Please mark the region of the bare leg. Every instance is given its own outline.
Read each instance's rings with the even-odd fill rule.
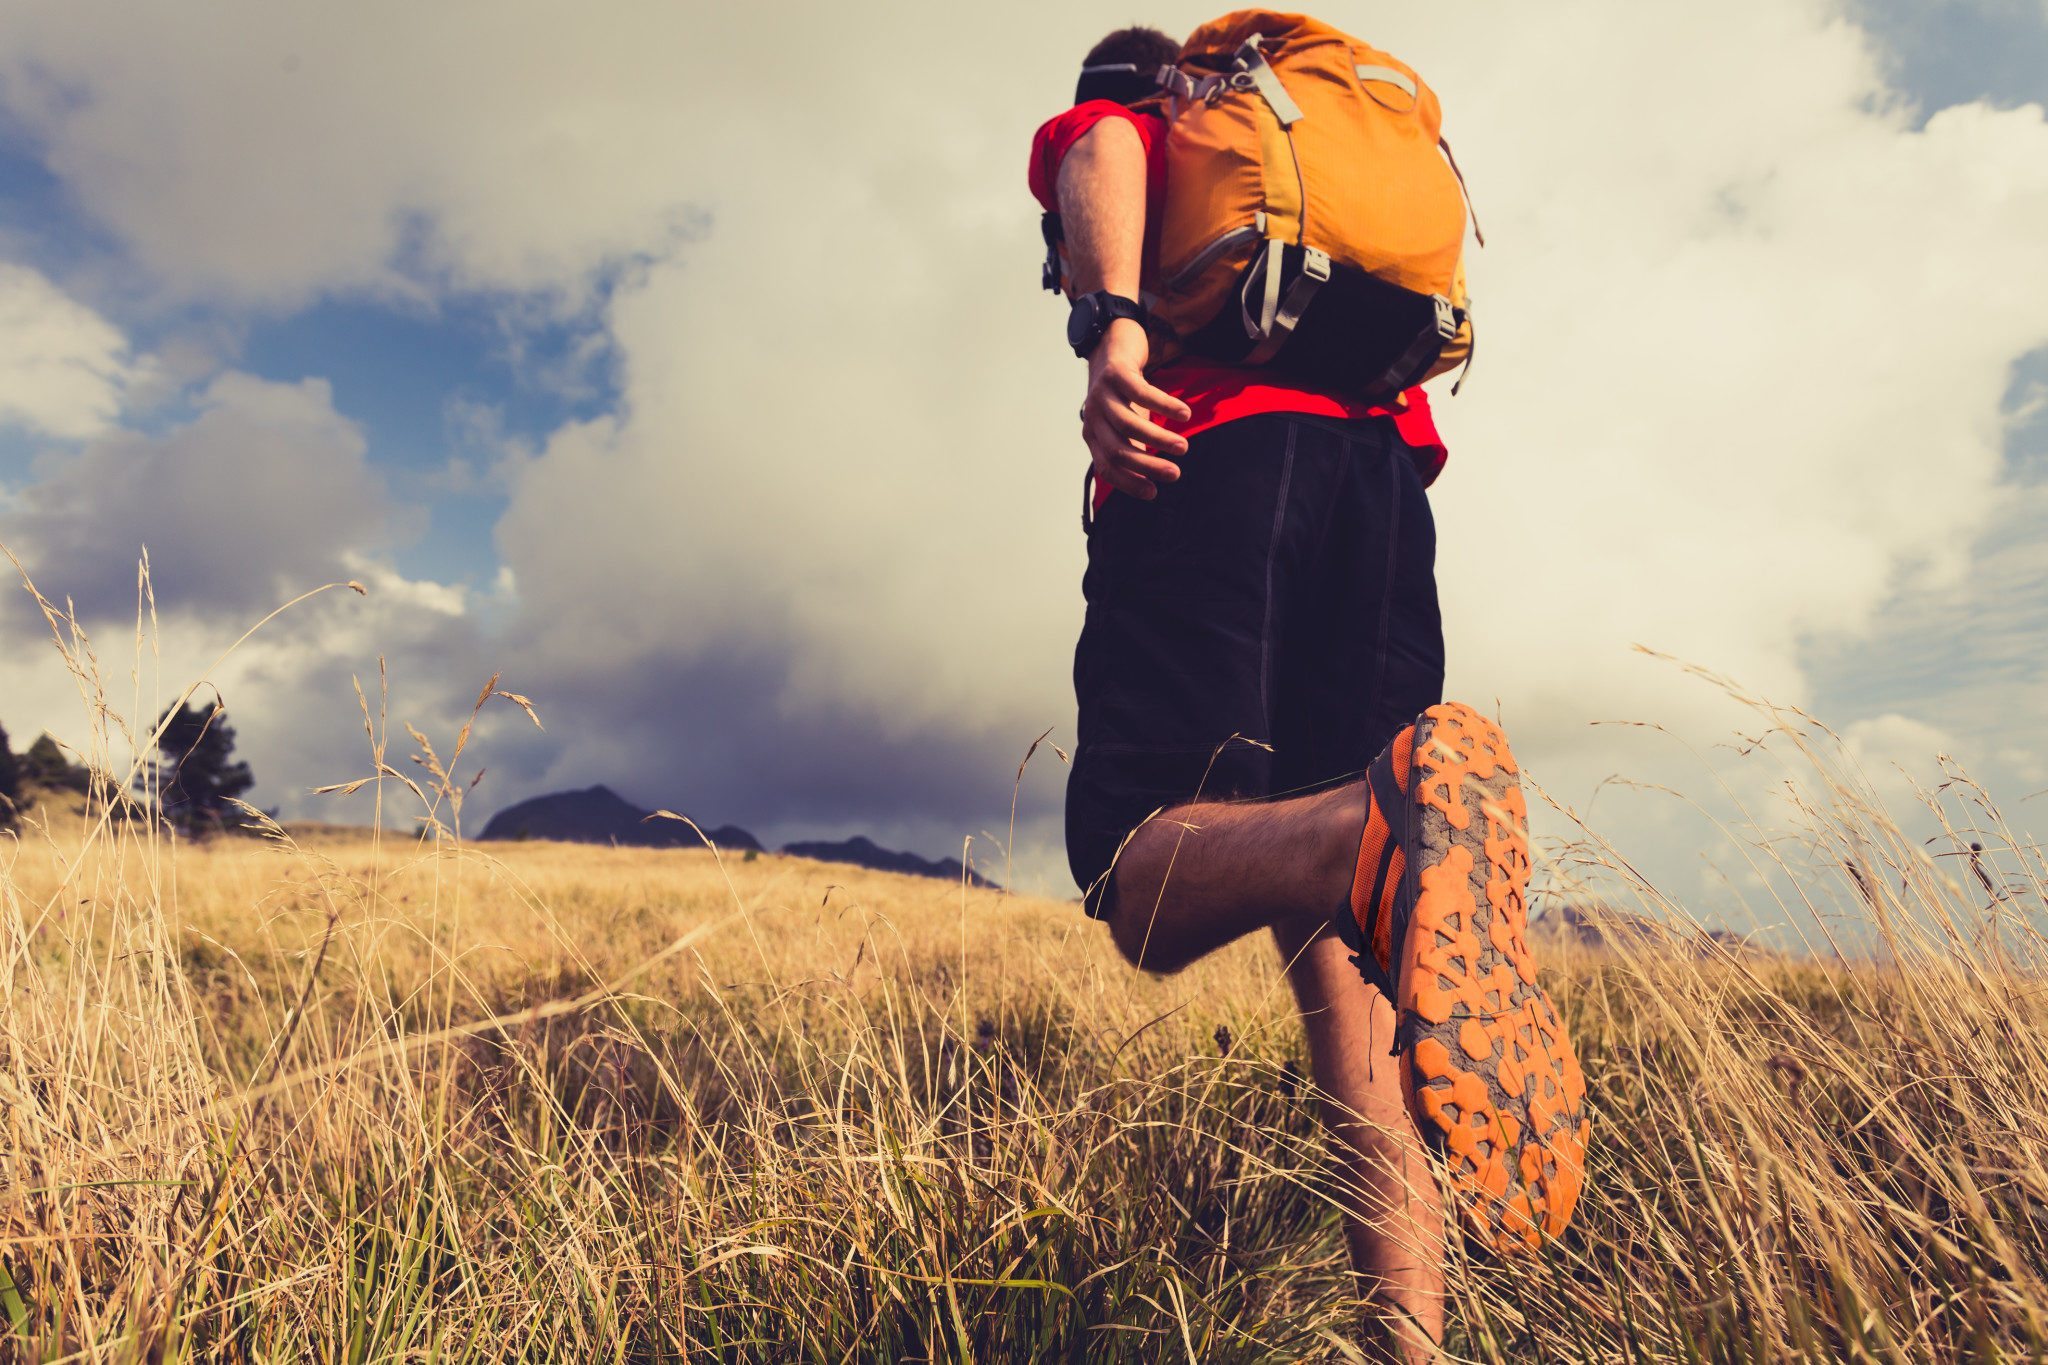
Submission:
[[[1396,1020],[1390,1002],[1363,981],[1331,923],[1346,908],[1365,814],[1363,783],[1278,802],[1202,802],[1161,813],[1133,834],[1116,863],[1109,928],[1126,959],[1151,971],[1172,972],[1251,931],[1272,927],[1304,1019],[1315,1079],[1330,1101],[1329,1124],[1338,1138],[1351,1205],[1345,1234],[1371,1322],[1367,1340],[1383,1345],[1386,1360],[1434,1360],[1443,1329],[1442,1218],[1437,1188],[1403,1098],[1397,1062],[1389,1054]]]
[[[1316,932],[1295,921],[1274,929],[1304,1021],[1315,1080],[1328,1099],[1325,1117],[1338,1140],[1349,1206],[1344,1224],[1351,1258],[1366,1306],[1367,1342],[1391,1362],[1436,1360],[1444,1326],[1443,1225],[1437,1186],[1402,1096],[1397,1060],[1387,1055],[1396,1020],[1386,997],[1361,978],[1341,940],[1327,926]]]
[[[1366,810],[1363,783],[1276,802],[1205,802],[1162,812],[1133,833],[1116,862],[1113,875],[1114,897],[1108,923],[1117,946],[1131,963],[1156,972],[1173,972],[1247,933],[1290,920],[1311,920],[1319,926],[1346,904]]]

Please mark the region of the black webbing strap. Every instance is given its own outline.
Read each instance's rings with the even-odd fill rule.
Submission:
[[[1459,330],[1459,313],[1444,296],[1433,296],[1434,307],[1433,316],[1416,334],[1408,346],[1370,387],[1369,392],[1378,396],[1396,394],[1413,385]]]
[[[1060,217],[1057,213],[1048,212],[1041,215],[1041,233],[1046,246],[1046,256],[1042,269],[1042,286],[1046,291],[1056,293],[1061,292],[1061,265],[1059,248],[1063,241],[1063,228]]]

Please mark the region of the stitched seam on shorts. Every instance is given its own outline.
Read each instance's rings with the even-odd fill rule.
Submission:
[[[1363,454],[1383,453],[1384,442],[1375,430],[1343,431],[1334,424],[1326,424],[1304,416],[1300,421],[1337,436],[1340,442],[1343,460],[1348,464],[1355,463]],[[1339,495],[1328,497],[1313,539],[1313,554],[1309,563],[1325,567],[1325,556],[1339,507],[1344,501],[1339,483]],[[1345,470],[1346,477],[1353,471]],[[1376,422],[1388,419],[1371,419]]]
[[[1283,532],[1296,450],[1298,427],[1289,421],[1265,570],[1265,599],[1261,627],[1260,707],[1262,716],[1270,727],[1272,716],[1271,706],[1272,644],[1276,562]]]
[[[1373,683],[1367,716],[1377,717],[1383,700],[1396,573],[1398,565],[1401,495],[1399,466],[1389,458],[1389,499],[1387,523],[1388,547],[1385,572],[1386,578],[1380,610],[1379,631]]]

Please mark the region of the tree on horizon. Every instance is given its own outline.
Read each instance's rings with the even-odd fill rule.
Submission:
[[[217,702],[207,709],[192,703],[164,713],[158,745],[161,756],[152,766],[152,772],[138,779],[138,788],[146,792],[153,786],[161,815],[182,833],[200,839],[241,826],[235,802],[256,782],[246,762],[232,760],[236,733],[225,721],[225,707]]]
[[[13,828],[23,808],[19,765],[13,753],[4,725],[0,725],[0,830]]]
[[[20,779],[25,784],[85,794],[91,787],[91,772],[85,765],[71,761],[53,736],[45,732],[16,760]]]

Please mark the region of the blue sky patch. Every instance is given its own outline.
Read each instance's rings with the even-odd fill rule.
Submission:
[[[597,326],[591,317],[533,325],[526,317],[511,322],[512,300],[474,296],[455,300],[431,312],[403,310],[371,302],[327,301],[280,321],[258,324],[247,333],[238,366],[264,378],[286,383],[312,377],[329,381],[335,409],[363,429],[373,463],[385,473],[397,498],[426,506],[431,523],[425,535],[398,550],[396,566],[407,575],[478,584],[488,581],[497,569],[491,532],[505,504],[504,490],[489,478],[494,440],[537,447],[561,424],[602,414],[618,401],[616,376],[606,352],[589,361],[583,353]],[[485,440],[475,430],[479,416],[489,428]]]
[[[1893,79],[1919,102],[1924,115],[1947,106],[1981,99],[2004,108],[2048,100],[2048,14],[2037,0],[1850,0],[1849,13],[1872,34],[1882,48]]]

